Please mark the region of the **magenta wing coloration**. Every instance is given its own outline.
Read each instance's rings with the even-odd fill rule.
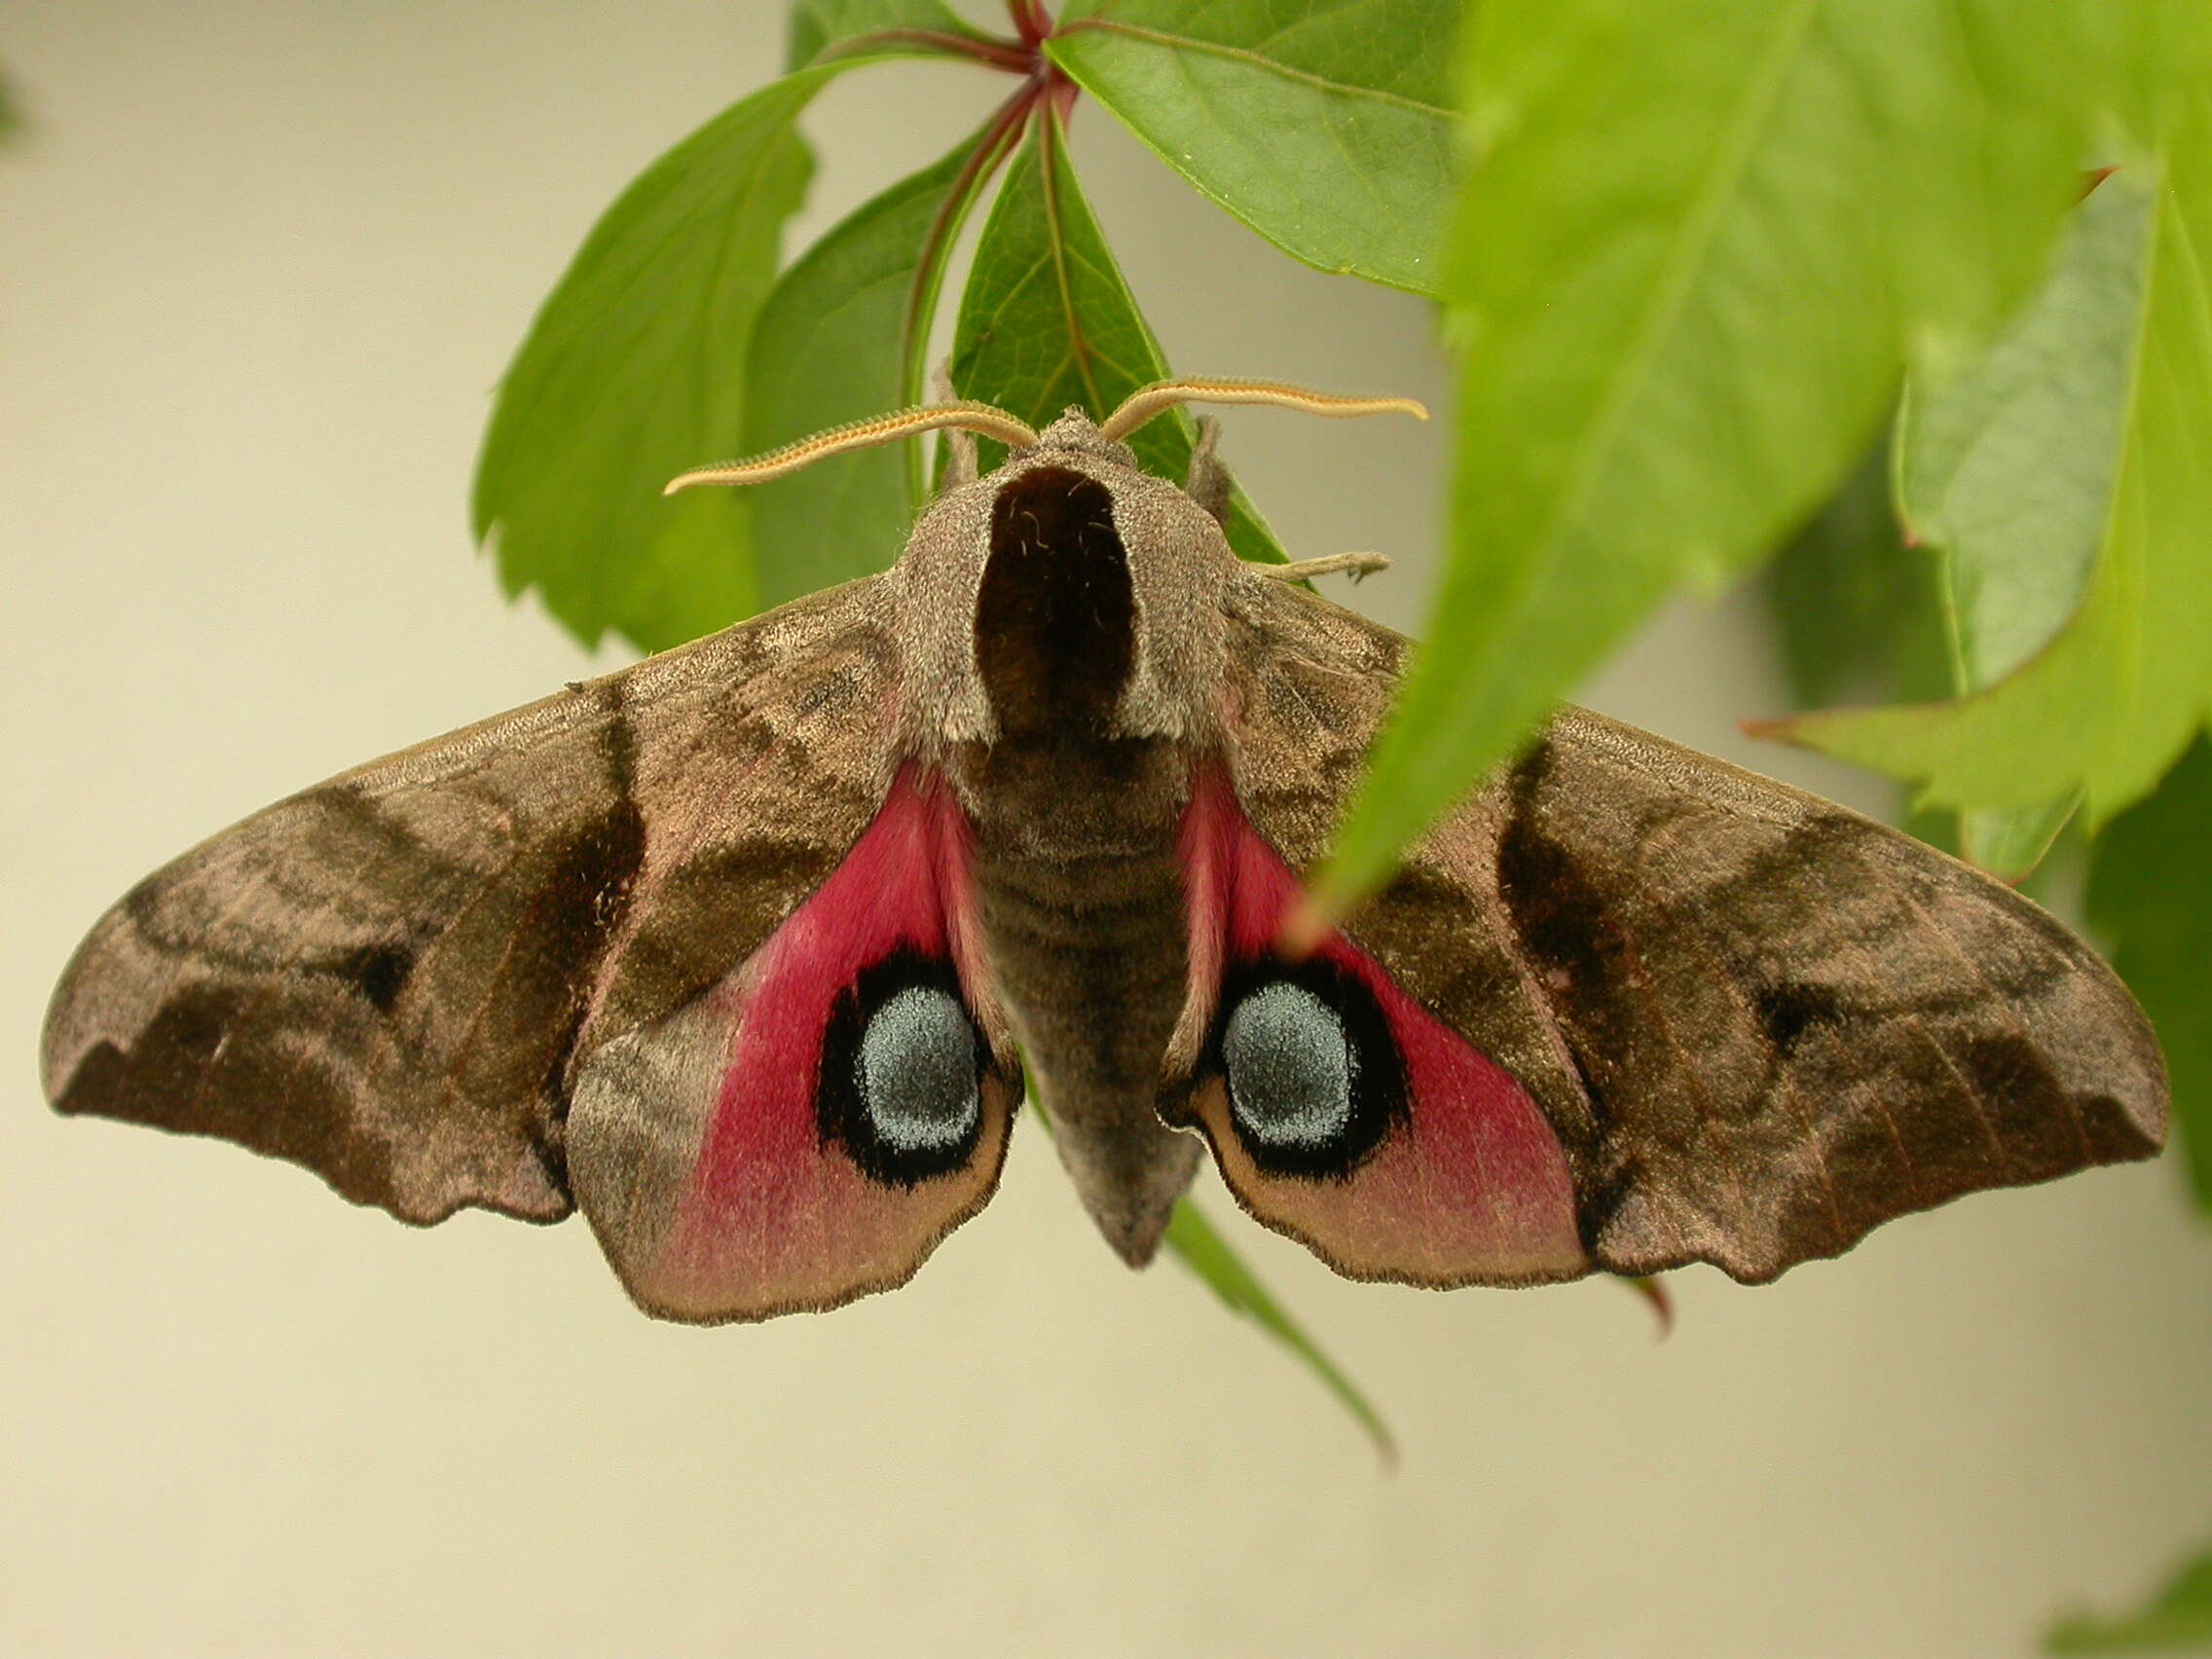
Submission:
[[[692,1004],[605,1045],[579,1072],[569,1132],[578,1198],[634,1297],[652,1310],[686,1319],[713,1319],[826,1306],[904,1281],[938,1238],[983,1204],[996,1181],[1020,1083],[977,950],[966,819],[940,783],[905,767],[870,825],[828,880],[754,953]]]
[[[1588,1270],[1576,1224],[1573,1188],[1561,1143],[1533,1100],[1506,1070],[1415,1001],[1371,955],[1335,931],[1295,962],[1279,957],[1276,946],[1301,889],[1296,877],[1243,817],[1223,776],[1200,777],[1182,837],[1191,929],[1192,1019],[1206,1032],[1200,1083],[1184,1108],[1212,1143],[1225,1178],[1245,1208],[1306,1243],[1351,1276],[1517,1283],[1567,1278]]]

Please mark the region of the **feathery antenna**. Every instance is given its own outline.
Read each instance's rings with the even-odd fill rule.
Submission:
[[[675,477],[664,488],[664,496],[701,485],[751,485],[784,476],[829,456],[885,444],[905,436],[949,427],[979,433],[1016,449],[1036,446],[1039,435],[1025,424],[1002,410],[981,402],[963,401],[917,407],[838,426],[762,455],[696,468]]]
[[[1404,413],[1425,422],[1428,411],[1416,400],[1392,397],[1359,397],[1326,393],[1282,383],[1229,379],[1200,379],[1155,382],[1131,393],[1099,426],[1100,435],[1110,441],[1123,439],[1167,408],[1191,402],[1277,406],[1322,416],[1343,418],[1389,413]]]

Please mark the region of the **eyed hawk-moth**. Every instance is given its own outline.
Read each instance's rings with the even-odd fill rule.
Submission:
[[[895,566],[332,780],[253,815],[144,880],[99,921],[62,976],[44,1033],[44,1084],[55,1106],[231,1139],[313,1168],[343,1196],[426,1225],[470,1204],[543,1223],[581,1207],[631,1296],[652,1314],[707,1322],[823,1308],[900,1283],[990,1195],[1026,1088],[1098,1229],[1130,1264],[1149,1260],[1206,1146],[1239,1203],[1349,1275],[1433,1285],[1524,1284],[1708,1262],[1748,1282],[1847,1248],[1881,1221],[1968,1193],[2154,1154],[2165,1132],[2164,1067],[2142,1013],[2095,953],[2028,900],[1917,841],[1810,795],[1571,707],[1421,839],[1385,889],[1300,949],[1284,931],[1389,703],[1407,643],[1290,579],[1358,561],[1243,564],[1221,531],[1230,490],[1207,424],[1183,486],[1141,473],[1123,439],[1178,401],[1272,402],[1341,415],[1408,407],[1246,382],[1150,387],[1099,424],[1076,410],[1039,432],[984,404],[931,405],[675,481],[745,484],[854,446],[944,429],[951,462]],[[977,476],[975,434],[1009,445],[1003,465]]]

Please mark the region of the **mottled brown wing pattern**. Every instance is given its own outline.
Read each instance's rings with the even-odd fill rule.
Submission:
[[[2020,1184],[2157,1152],[2166,1124],[2164,1067],[2148,1024],[2114,974],[2083,943],[2025,898],[1911,838],[1802,793],[1583,711],[1563,709],[1518,766],[1474,796],[1417,848],[1393,884],[1354,915],[1346,931],[1426,1008],[1514,1075],[1559,1134],[1573,1181],[1578,1226],[1593,1268],[1639,1273],[1705,1260],[1749,1282],[1769,1279],[1796,1261],[1841,1253],[1879,1222],[1982,1188]],[[1388,631],[1298,589],[1250,577],[1236,587],[1231,680],[1235,785],[1247,817],[1296,869],[1318,860],[1395,682],[1405,643]]]
[[[543,1222],[570,1212],[563,1130],[575,1069],[606,1042],[668,1014],[717,982],[824,878],[865,828],[888,783],[897,668],[880,579],[829,591],[668,654],[353,771],[255,814],[146,879],[98,923],[64,973],[50,1011],[42,1061],[49,1097],[60,1108],[227,1137],[313,1167],[343,1195],[424,1224],[470,1203]]]

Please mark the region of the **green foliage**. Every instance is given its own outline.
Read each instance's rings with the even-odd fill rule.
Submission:
[[[2154,1022],[2166,1054],[2182,1145],[2199,1210],[2212,1217],[2212,741],[2200,736],[2152,795],[2117,817],[2094,844],[2086,903],[2092,924],[2113,951],[2113,959]]]
[[[921,52],[928,49],[919,41],[896,38],[903,34],[981,37],[940,0],[794,0],[791,6],[787,41],[787,63],[793,71],[861,43],[870,54],[902,50]]]
[[[1939,683],[1899,687],[1906,700],[1930,702],[1978,693],[2014,672],[2058,636],[2081,604],[2112,508],[2147,273],[2145,256],[2155,199],[2142,169],[2120,169],[2082,203],[2044,284],[1983,358],[1940,387],[1907,398],[1899,422],[1897,494],[1903,518],[1927,558],[1945,636],[1947,670]],[[1966,857],[2004,875],[2019,877],[2036,864],[2074,810],[2071,791],[2054,801],[1968,811],[1962,826]],[[1833,750],[1863,725],[1889,721],[1889,711],[1833,711],[1794,721],[1781,728],[1796,740]]]
[[[1829,500],[1776,555],[1763,588],[1796,703],[1813,706],[1862,696],[1931,700],[1954,694],[1953,656],[1936,560],[1923,547],[1908,545],[1894,503],[1891,452],[1887,439],[1869,449]],[[1957,814],[1907,810],[1900,815],[1908,832],[1953,853],[1959,852],[1960,826]]]
[[[915,403],[921,391],[927,322],[958,223],[974,197],[975,164],[988,139],[978,133],[935,166],[912,175],[871,200],[831,230],[784,273],[762,308],[747,371],[744,451],[759,453],[838,424]],[[770,605],[886,567],[900,550],[922,503],[917,450],[909,445],[838,456],[748,493],[759,602]]]
[[[2111,500],[2144,282],[2143,248],[2155,198],[2140,170],[2122,169],[2079,206],[2046,283],[1986,355],[1943,387],[1908,402],[1900,420],[1899,489],[1905,521],[1918,541],[1941,553],[1965,680],[1972,687],[1992,683],[2032,656],[2065,624],[2085,588]]]
[[[646,649],[661,649],[724,625],[754,608],[756,588],[745,550],[745,499],[728,491],[696,491],[663,499],[659,487],[681,470],[734,454],[744,435],[745,364],[754,323],[773,280],[782,223],[797,206],[812,165],[793,124],[811,96],[838,68],[827,65],[790,76],[742,100],[658,160],[606,212],[542,308],[500,388],[475,480],[473,518],[478,538],[495,537],[500,577],[510,595],[535,585],[552,613],[589,644],[610,627]]]
[[[1356,1419],[1386,1461],[1395,1459],[1395,1443],[1385,1422],[1354,1382],[1311,1340],[1264,1286],[1188,1198],[1177,1203],[1164,1237],[1165,1246],[1217,1295],[1228,1309],[1250,1318],[1302,1360]]]
[[[1341,903],[1382,879],[1401,846],[1520,743],[1549,707],[1679,584],[1711,585],[1754,564],[1833,487],[1874,432],[1908,359],[1943,370],[2032,283],[2083,145],[2087,113],[2069,95],[2075,53],[2061,17],[1998,0],[1902,0],[1881,5],[1725,0],[1660,6],[1618,0],[1489,0],[1472,10],[1464,58],[1468,133],[1476,151],[1448,257],[1446,296],[1461,356],[1452,557],[1430,629],[1325,878],[1324,896]]]
[[[2132,1614],[2108,1620],[2080,1614],[2058,1623],[2046,1638],[2046,1651],[2054,1654],[2169,1652],[2212,1647],[2212,1551],[2183,1566],[2147,1606]]]
[[[1908,524],[1938,560],[1954,665],[1945,696],[1973,697],[2016,672],[2062,634],[2081,608],[2113,514],[2145,305],[2156,197],[2148,169],[2131,166],[2112,174],[2082,204],[2043,287],[1983,359],[1943,388],[1908,399],[1900,426],[1899,493]],[[2018,873],[2035,863],[2074,808],[2071,789],[2052,801],[1979,808],[1965,814],[1969,856],[2001,873]],[[1791,723],[1797,741],[1846,755],[1881,737],[1898,720],[1956,718],[1924,709],[1826,713]]]
[[[1065,8],[1066,30],[1051,43],[1051,59],[1198,189],[1287,253],[1315,267],[1426,294],[1438,292],[1437,242],[1453,186],[1454,124],[1447,68],[1456,20],[1456,0],[1406,0],[1386,7],[1363,0],[1232,0],[1198,7],[1186,0],[1092,0]]]
[[[2132,278],[2107,276],[2107,301],[2136,298],[2118,317],[2085,310],[2071,313],[2083,361],[2094,360],[2113,323],[2126,328],[2126,370],[2108,407],[2073,406],[2084,441],[2118,439],[2106,469],[2076,470],[2052,481],[2062,489],[2111,482],[2092,498],[2100,530],[2085,592],[2072,558],[2024,564],[2013,590],[2042,591],[2021,621],[2032,622],[2082,594],[2051,643],[1988,688],[1955,703],[1801,722],[1799,740],[1897,776],[1925,780],[1924,798],[1951,806],[2032,807],[2080,791],[2093,825],[2150,790],[2212,710],[2212,467],[2205,466],[2205,412],[2212,407],[2212,292],[2200,250],[2212,245],[2212,86],[2170,133],[2167,160],[2135,162],[2095,193],[2116,238],[2133,227]],[[2120,210],[2131,198],[2150,205],[2132,218]],[[2071,387],[2053,387],[2049,394],[2071,401]],[[2114,394],[2110,381],[2083,389]]]
[[[1168,369],[1078,188],[1056,123],[1049,118],[1039,124],[1014,159],[980,238],[956,326],[952,380],[965,395],[983,396],[1038,427],[1077,405],[1101,418],[1140,386],[1166,377]],[[1142,427],[1130,440],[1140,463],[1151,473],[1179,480],[1187,473],[1196,431],[1188,413],[1178,410]],[[1279,562],[1284,556],[1246,501],[1234,499],[1228,533],[1232,545],[1244,558]],[[986,467],[1004,452],[986,439],[981,445]]]
[[[1781,548],[1767,573],[1766,592],[1795,700],[1806,707],[1834,702],[1873,685],[1893,693],[1917,665],[1907,663],[1906,637],[1924,632],[1941,656],[1940,633],[1929,625],[1936,613],[1927,559],[1907,544],[1893,505],[1888,443],[1871,446],[1824,506]]]

